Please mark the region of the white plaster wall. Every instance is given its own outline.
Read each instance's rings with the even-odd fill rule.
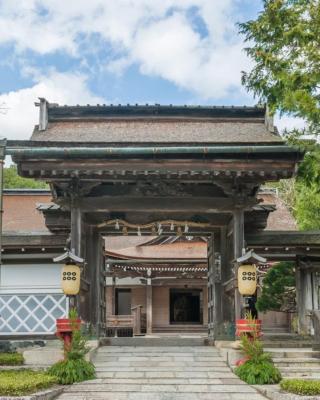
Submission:
[[[61,272],[62,264],[46,263],[48,264],[3,264],[0,269],[0,294],[31,293],[62,293],[61,286]]]

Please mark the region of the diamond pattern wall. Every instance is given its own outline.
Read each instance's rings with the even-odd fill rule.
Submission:
[[[0,295],[0,335],[45,334],[51,334],[55,332],[56,328],[56,318],[61,318],[66,316],[68,311],[67,306],[66,296],[59,294],[37,294],[23,295],[16,294],[12,295]]]

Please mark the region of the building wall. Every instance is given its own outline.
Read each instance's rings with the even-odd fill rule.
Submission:
[[[68,303],[66,298],[61,289],[61,271],[62,265],[51,263],[33,263],[21,264],[3,264],[0,269],[0,336],[37,335],[47,335],[54,334],[56,330],[56,319],[64,317],[68,314]]]
[[[162,327],[170,325],[170,288],[174,286],[153,286],[152,291],[153,319],[153,327]],[[142,313],[146,313],[146,287],[141,285],[142,286],[131,286],[132,296],[132,306],[142,305]],[[203,322],[206,326],[208,313],[207,304],[207,286],[202,286],[192,285],[192,288],[199,288],[203,289]],[[106,309],[107,315],[111,315],[113,309],[112,305],[113,299],[111,286],[106,286],[106,302],[107,304]],[[124,287],[128,288],[128,285],[123,286],[119,283],[116,287],[119,288]]]
[[[169,325],[170,314],[169,305],[169,287],[153,287],[152,293],[153,315],[153,326],[155,327],[160,326],[164,326]]]

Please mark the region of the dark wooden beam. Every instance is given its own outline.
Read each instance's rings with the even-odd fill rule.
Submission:
[[[179,198],[175,197],[136,197],[132,196],[128,197],[120,196],[103,196],[99,197],[90,197],[80,198],[78,203],[83,213],[84,212],[111,212],[115,211],[130,212],[152,212],[197,212],[212,213],[225,211],[226,212],[232,212],[235,205],[234,199],[230,198],[218,198],[196,197],[191,198],[183,197]],[[65,207],[69,207],[69,201],[62,198],[57,202]],[[256,199],[248,199],[247,204],[248,208],[256,203]]]

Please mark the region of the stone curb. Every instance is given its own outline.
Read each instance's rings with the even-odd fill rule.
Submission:
[[[253,389],[254,388],[263,395],[267,397],[268,399],[273,400],[319,400],[320,397],[318,395],[314,396],[304,396],[286,392],[284,392],[280,389],[279,385],[252,385]]]
[[[51,400],[55,398],[63,392],[64,388],[62,387],[55,387],[50,389],[25,396],[0,396],[0,400]]]

